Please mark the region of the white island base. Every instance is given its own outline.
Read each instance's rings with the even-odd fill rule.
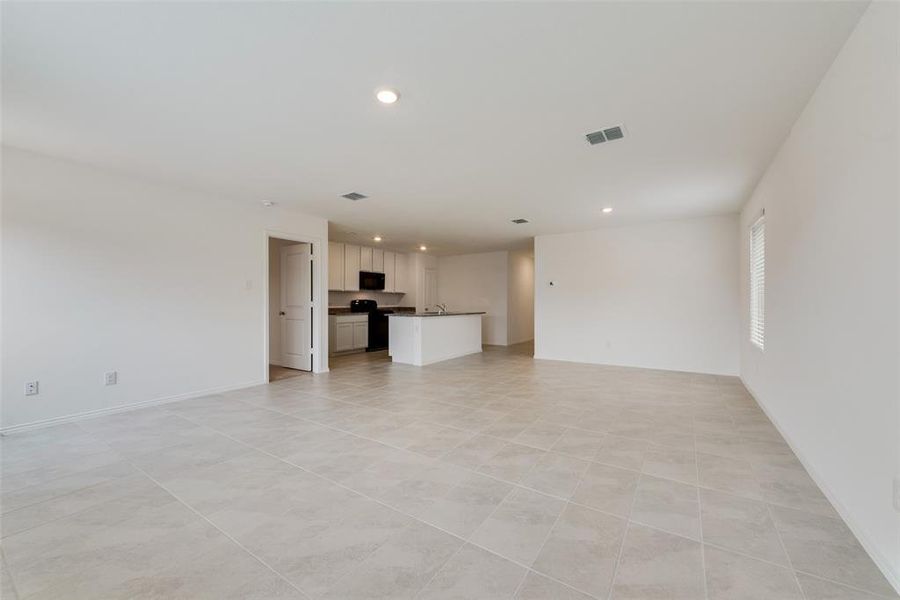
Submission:
[[[475,353],[482,352],[482,313],[416,314],[400,314],[389,315],[389,354],[394,362],[422,366]]]

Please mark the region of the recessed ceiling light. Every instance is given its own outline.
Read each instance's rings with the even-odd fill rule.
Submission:
[[[386,104],[392,104],[397,102],[399,98],[399,93],[395,90],[388,88],[381,88],[376,93],[376,97],[381,103]]]
[[[419,248],[420,251],[426,251],[427,249],[428,248],[424,245],[420,245]]]
[[[262,203],[264,207],[270,207],[275,206],[276,203],[272,201],[263,201]]]
[[[373,240],[376,242],[380,242],[382,241],[382,237],[380,236],[374,236]]]
[[[602,209],[602,211],[603,213],[608,214],[612,212],[614,208],[610,207],[606,207]]]

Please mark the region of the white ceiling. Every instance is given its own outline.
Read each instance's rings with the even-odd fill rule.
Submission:
[[[535,234],[581,230],[633,221],[732,212],[742,204],[864,9],[864,2],[575,3],[3,3],[3,142],[254,202],[269,200],[330,219],[335,236],[382,234],[388,247],[410,249],[425,242],[434,253],[450,253],[516,246]],[[591,147],[583,134],[622,122],[627,127],[627,139]],[[381,85],[395,86],[403,97],[394,107],[377,104],[372,93]],[[371,196],[356,203],[338,197],[352,190]],[[509,223],[517,216],[531,220],[527,226]],[[607,217],[599,211],[607,204],[616,210]]]

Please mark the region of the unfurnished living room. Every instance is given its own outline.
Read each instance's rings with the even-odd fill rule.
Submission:
[[[2,397],[0,401],[0,599],[596,600],[886,600],[900,593],[900,1],[368,2],[82,1],[2,1]]]

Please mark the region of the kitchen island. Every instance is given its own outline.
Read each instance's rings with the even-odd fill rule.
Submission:
[[[482,352],[482,316],[484,312],[430,312],[426,313],[401,313],[389,315],[389,354],[394,362],[422,366],[471,354]]]

